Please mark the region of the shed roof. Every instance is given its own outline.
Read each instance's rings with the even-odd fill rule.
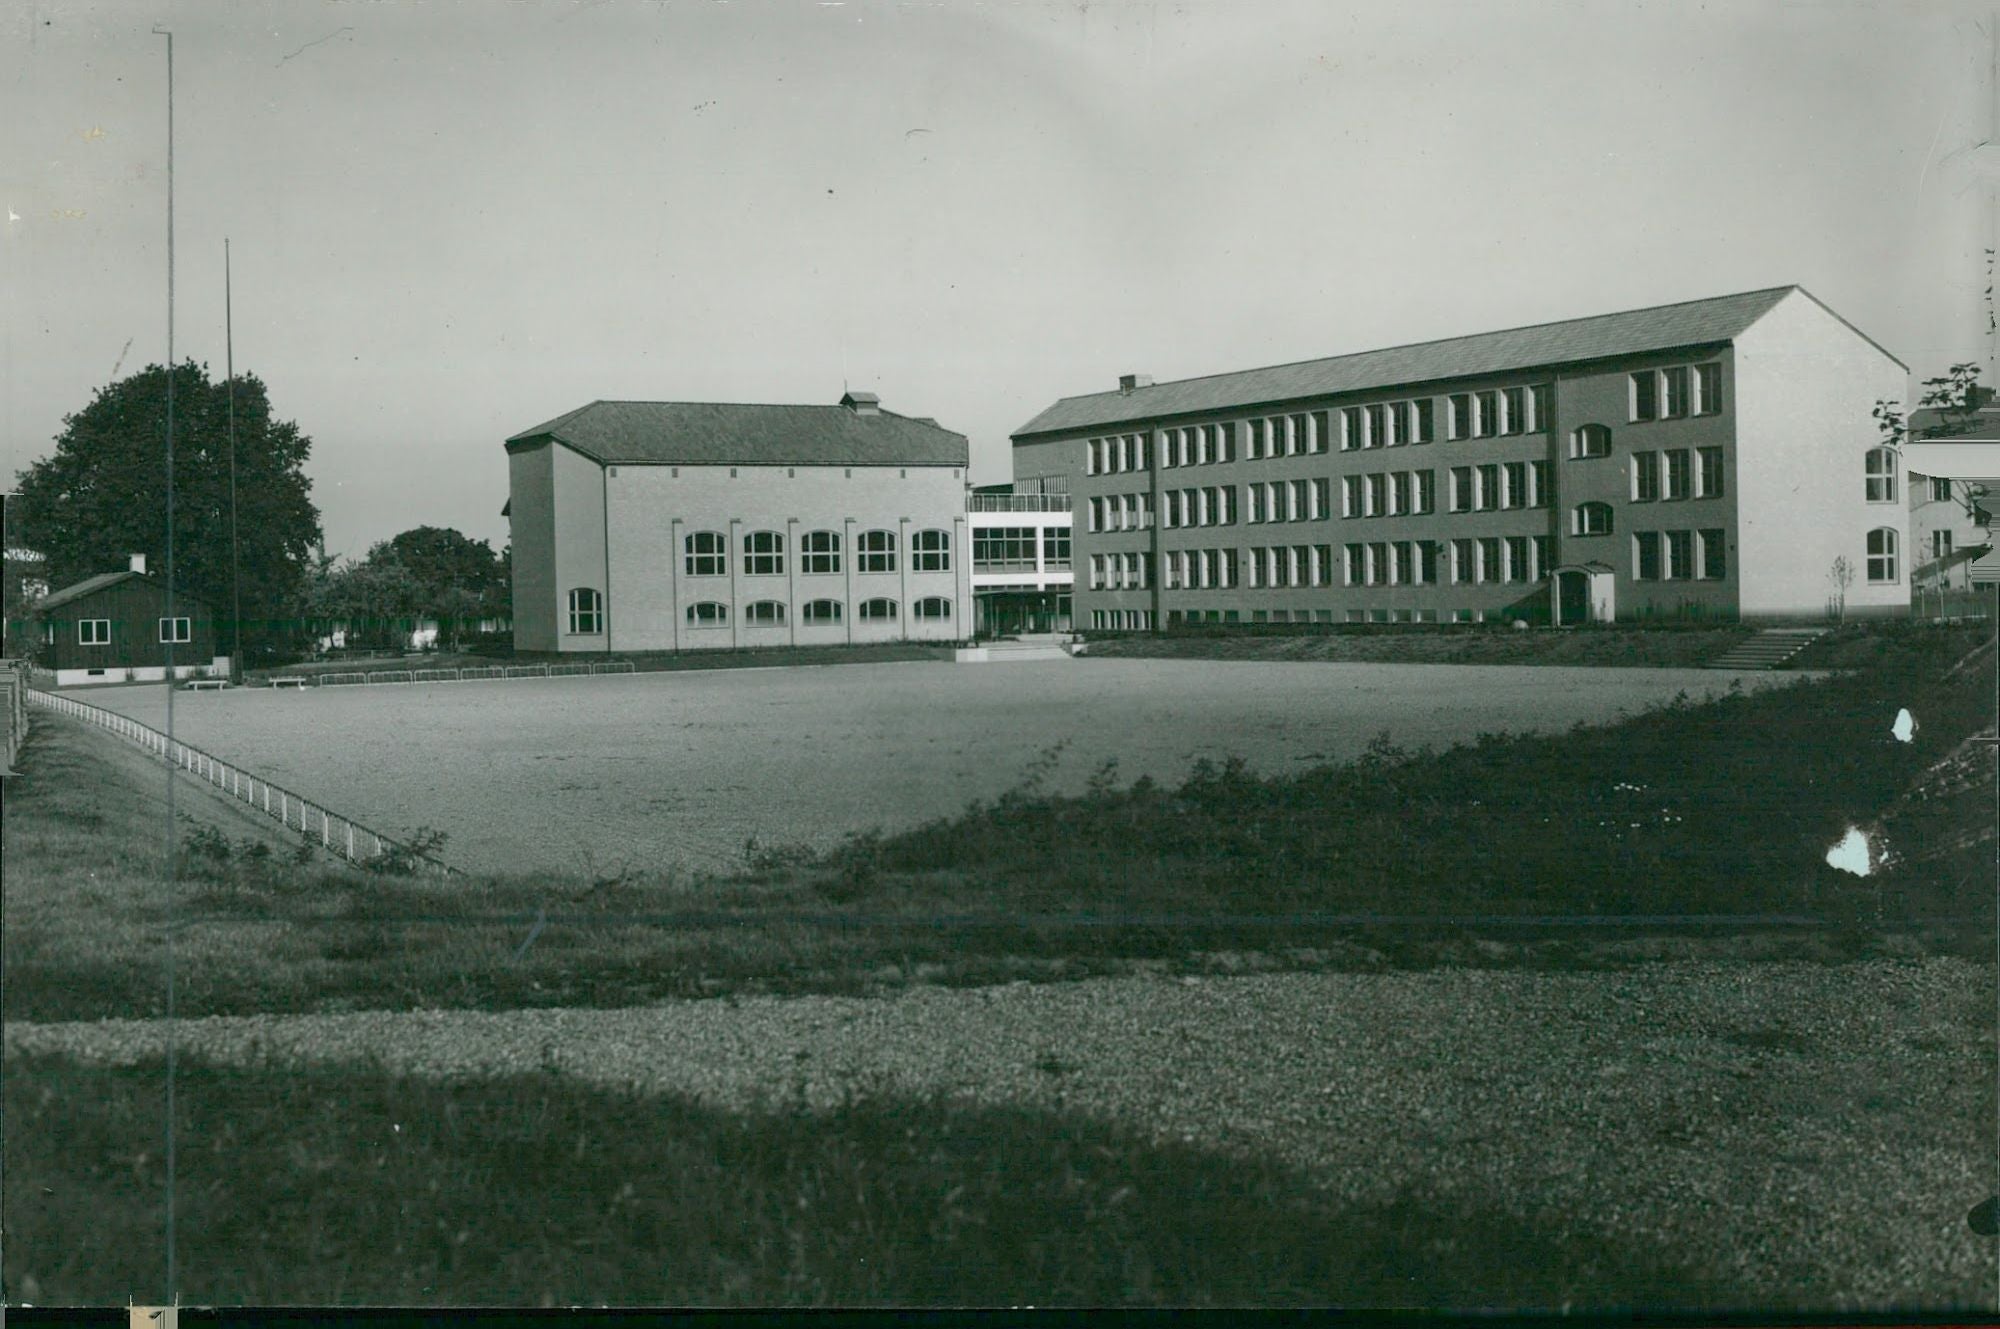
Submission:
[[[969,451],[966,436],[887,411],[869,415],[838,406],[599,400],[510,437],[509,447],[552,439],[604,464],[894,465],[967,466]]]
[[[164,584],[155,577],[127,569],[95,575],[54,592],[36,602],[37,610],[45,610],[81,599],[114,585],[130,580],[139,580],[164,590]],[[181,591],[180,598],[194,604],[203,603],[193,596]]]
[[[1175,381],[1062,398],[1017,430],[1014,438],[1099,427],[1129,421],[1237,409],[1338,394],[1406,386],[1732,341],[1794,291],[1827,308],[1801,286],[1787,285],[1724,296]]]

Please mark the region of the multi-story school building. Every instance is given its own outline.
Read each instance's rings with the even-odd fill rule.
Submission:
[[[1162,384],[1131,374],[1113,391],[1059,399],[1013,435],[1015,474],[1062,478],[1075,503],[1076,619],[1083,629],[1149,629],[1181,622],[1462,622],[1515,618],[1563,623],[1661,618],[1822,620],[1837,596],[1850,616],[1906,612],[1910,599],[1909,519],[1891,450],[1876,448],[1875,403],[1903,399],[1907,367],[1801,288],[1787,287]]]
[[[970,564],[966,511],[967,439],[933,422],[883,411],[873,393],[850,392],[835,406],[597,401],[508,439],[515,646],[521,651],[620,652],[904,640],[954,640],[970,635]]]

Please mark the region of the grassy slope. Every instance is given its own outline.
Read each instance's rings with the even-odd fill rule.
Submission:
[[[327,673],[375,672],[443,668],[477,668],[548,663],[575,664],[630,661],[639,672],[766,667],[790,667],[831,664],[950,659],[953,647],[948,643],[889,642],[876,644],[749,648],[680,652],[620,652],[608,654],[513,652],[501,657],[443,651],[391,657],[308,662],[247,672],[253,685],[275,676],[314,676]]]
[[[1567,1217],[1405,1195],[1389,1203],[1351,1208],[1286,1168],[1044,1112],[865,1097],[823,1114],[782,1104],[740,1115],[681,1101],[586,1089],[548,1074],[443,1084],[329,1070],[226,1071],[184,1061],[179,1065],[178,1258],[183,1296],[199,1303],[842,1305],[1113,1304],[1699,1305],[1715,1294],[1713,1277],[1641,1246],[1599,1240]],[[162,1283],[161,1065],[109,1072],[36,1058],[9,1065],[4,1108],[8,1124],[6,1298],[41,1304],[155,1299]]]
[[[1030,783],[994,806],[892,838],[861,837],[821,860],[767,853],[754,870],[726,879],[668,876],[598,881],[535,872],[502,879],[392,880],[272,857],[187,857],[179,1007],[186,1014],[422,1007],[611,1006],[737,990],[864,990],[889,981],[981,982],[1122,972],[1133,966],[1191,969],[1459,962],[1589,965],[1682,952],[1842,956],[1879,949],[1887,932],[1919,932],[1927,945],[1986,954],[1992,912],[1974,829],[1989,823],[1990,769],[1972,765],[1958,788],[1899,803],[1907,788],[1991,713],[1991,659],[1945,683],[1937,676],[1979,638],[1959,630],[1892,633],[1865,674],[1678,707],[1567,736],[1488,739],[1439,755],[1377,751],[1357,765],[1271,781],[1210,769],[1178,789],[1105,787],[1080,799],[1042,798]],[[8,784],[6,1014],[15,1019],[145,1015],[160,1010],[158,835],[144,801],[155,771],[109,739],[67,723],[42,722],[22,752],[27,778]],[[1826,928],[1754,931],[1670,944],[1571,928],[1461,924],[1459,916],[1758,914],[1819,918]],[[1822,855],[1850,823],[1883,819],[1902,866],[1864,883],[1826,867]],[[1298,913],[1399,915],[1396,926],[1316,922]],[[1922,720],[1914,744],[1897,744],[1888,727],[1903,704]]]
[[[1570,666],[1699,667],[1752,634],[1750,629],[1732,626],[1670,629],[1593,628],[1562,631],[1516,631],[1497,626],[1300,632],[1233,626],[1228,630],[1183,629],[1164,636],[1092,637],[1088,654],[1102,657]]]

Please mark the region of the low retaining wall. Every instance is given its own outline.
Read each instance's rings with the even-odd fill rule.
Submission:
[[[23,688],[24,701],[108,730],[218,790],[275,819],[310,842],[346,860],[365,866],[389,858],[447,873],[454,871],[439,861],[298,794],[271,783],[130,718],[96,706],[30,688]]]

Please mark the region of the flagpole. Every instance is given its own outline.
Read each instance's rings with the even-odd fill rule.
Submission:
[[[174,231],[173,34],[155,24],[153,32],[167,39],[167,371],[165,444],[166,480],[165,604],[169,630],[165,633],[166,733],[168,744],[166,803],[167,854],[166,859],[166,1094],[164,1232],[166,1285],[163,1304],[177,1304],[175,1208],[176,1154],[175,1108],[176,1042],[174,1037],[176,961],[173,911],[176,875],[175,776],[171,758],[174,748],[175,624],[174,457],[174,312],[175,290]]]
[[[235,681],[241,681],[243,674],[241,628],[240,577],[237,506],[237,469],[234,397],[232,302],[230,280],[229,240],[225,236],[225,324],[228,430],[233,642],[231,650],[231,672]]]

